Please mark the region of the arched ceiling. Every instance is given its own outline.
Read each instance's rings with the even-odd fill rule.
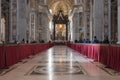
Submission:
[[[51,9],[52,13],[52,14],[56,14],[59,10],[63,10],[64,14],[67,15],[71,9],[73,5],[74,1],[73,3],[74,0],[47,0],[48,7]]]
[[[36,4],[38,7],[38,9],[43,10],[44,8],[40,6],[47,3],[47,5],[50,10],[52,14],[52,15],[57,14],[59,10],[62,10],[63,11],[65,15],[69,15],[67,14],[71,11],[69,10],[73,10],[73,8],[77,8],[77,11],[83,11],[84,10],[89,11],[90,7],[90,1],[92,0],[30,0],[31,5],[30,5],[32,9],[36,8]],[[78,6],[75,6],[76,5]]]

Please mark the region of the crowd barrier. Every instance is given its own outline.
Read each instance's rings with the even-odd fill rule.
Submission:
[[[53,46],[53,44],[47,43],[45,44],[25,44],[11,45],[0,45],[0,69],[6,67],[11,66],[15,64],[21,60],[26,58],[30,56],[31,55],[33,55],[38,54],[38,53],[43,51]]]
[[[99,62],[107,66],[108,67],[110,67],[118,71],[120,71],[120,46],[116,45],[110,45],[96,44],[80,44],[68,43],[67,46],[79,52],[84,55],[85,55],[90,58],[94,59],[94,60]]]

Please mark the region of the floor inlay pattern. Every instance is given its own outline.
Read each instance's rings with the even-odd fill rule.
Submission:
[[[51,63],[60,63],[65,64],[63,63],[68,64],[66,63],[71,64],[69,63],[75,64],[79,64],[79,62],[77,61],[71,61],[73,62],[67,61],[54,61]],[[49,61],[40,61],[37,63],[49,63]]]
[[[97,62],[93,61],[95,62],[90,62],[96,65],[98,67],[103,70],[107,73],[112,76],[120,76],[120,72],[117,71],[109,67],[107,67],[107,66],[102,64],[102,63]]]
[[[78,75],[84,75],[84,72],[80,66],[75,65],[70,67],[69,65],[56,65],[49,67],[50,66],[36,65],[30,70],[30,73],[29,71],[27,75],[48,75],[50,72],[50,74],[53,73],[55,75],[59,75],[61,74],[64,75],[62,74],[67,75],[71,75],[69,74]]]

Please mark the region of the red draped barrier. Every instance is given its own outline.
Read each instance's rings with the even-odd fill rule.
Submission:
[[[108,57],[111,56],[107,54],[109,54],[109,46],[107,45],[102,45],[104,46],[100,46],[99,57],[100,55],[99,59],[99,63],[100,62],[104,64],[107,64]]]
[[[33,51],[32,53],[32,45],[19,45],[19,59],[21,60],[28,57],[28,56],[32,55]]]
[[[88,56],[89,58],[93,58],[93,46],[89,45],[88,46]]]
[[[100,57],[100,45],[91,45],[93,48],[92,57],[91,58],[97,61],[99,61]]]
[[[107,57],[107,65],[114,69],[118,70],[119,72],[120,70],[120,47],[118,46],[110,46],[109,57]],[[107,56],[108,56],[108,55],[107,54]]]
[[[5,66],[10,66],[18,62],[19,61],[19,57],[18,46],[16,45],[8,45],[4,47],[5,49],[5,54],[4,52],[5,58],[4,56],[5,60]]]
[[[5,67],[10,66],[16,63],[20,60],[24,59],[31,55],[34,55],[40,53],[40,52],[45,50],[53,46],[53,44],[48,44],[50,43],[46,44],[48,43],[44,44],[26,44],[12,45],[8,45],[0,46],[0,68],[1,68]]]
[[[68,43],[67,46],[75,50],[76,50],[82,54],[85,55],[90,58],[95,59],[93,60],[98,61],[109,67],[110,67],[118,71],[120,71],[120,61],[119,63],[120,59],[120,46],[105,45],[95,44],[76,44]]]
[[[36,53],[36,54],[44,50],[45,50],[45,45],[47,44],[35,44],[34,47],[34,53]],[[46,49],[47,49],[47,48],[46,47]]]

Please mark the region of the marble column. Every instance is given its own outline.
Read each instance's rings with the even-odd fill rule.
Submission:
[[[47,14],[48,13],[42,12],[41,17],[41,29],[42,27],[41,31],[41,35],[42,37],[41,36],[42,40],[44,40],[46,42],[50,41],[49,40],[48,33],[49,35],[48,31],[49,33],[49,21],[50,21]]]
[[[43,40],[46,42],[50,41],[48,39],[48,34],[49,28],[48,30],[49,26],[49,19],[47,13],[42,14],[44,15],[43,18],[44,18],[43,21],[44,24],[43,25],[44,29],[43,27],[44,30],[43,35]]]
[[[112,27],[111,22],[112,21],[111,18],[112,20],[111,15],[111,2],[112,1],[108,0],[108,21],[109,29],[108,27],[109,32],[108,34],[110,42],[112,38],[112,30],[111,32]]]
[[[31,11],[30,14],[30,25],[29,30],[30,34],[29,39],[30,37],[30,41],[35,41],[36,36],[35,38],[36,26],[36,20],[35,13],[36,15],[35,11]]]
[[[0,1],[0,25],[1,23],[1,0]],[[0,44],[1,42],[1,24],[0,26]]]
[[[70,41],[71,34],[70,27],[70,22],[68,22],[68,41]]]
[[[87,13],[88,12],[84,11],[84,39],[87,39]]]
[[[70,35],[71,33],[70,37],[70,41],[73,42],[74,42],[75,38],[74,37],[74,31],[73,22],[73,18],[71,16],[69,20],[70,20]]]
[[[47,1],[45,0],[44,1],[45,6],[47,3]]]
[[[30,25],[30,1],[27,1],[26,10],[26,39],[28,42],[29,44],[30,42],[30,29],[29,31]]]
[[[79,13],[77,12],[75,12],[73,16],[73,27],[72,25],[73,29],[72,27],[73,31],[73,41],[78,40],[79,40],[80,35],[79,30],[80,27],[79,22],[80,22],[79,19]]]
[[[50,36],[51,35],[50,28],[52,24],[53,26],[52,21],[51,23],[47,13],[44,11],[40,11],[38,15],[40,17],[36,17],[40,19],[36,19],[39,20],[36,22],[40,24],[38,25],[39,27],[40,32],[36,32],[36,38],[39,33],[39,40],[45,40],[43,41],[48,42],[50,39],[51,41]],[[39,28],[35,28],[37,29]],[[39,30],[35,30],[37,31]],[[37,37],[37,39],[38,39],[38,38]]]
[[[55,42],[55,31],[56,27],[55,29],[56,24],[53,22],[54,29],[53,34],[53,39]]]
[[[17,8],[18,6],[17,11],[17,20],[18,34],[18,41],[21,42],[23,38],[26,42],[26,26],[27,22],[26,17],[26,12],[27,8],[26,10],[27,2],[26,1],[28,0],[17,0]]]
[[[94,40],[93,39],[93,1],[91,0],[90,3],[90,41]]]
[[[77,0],[74,0],[74,4],[76,5],[77,4]]]
[[[104,38],[108,37],[110,41],[111,35],[111,4],[110,6],[111,1],[109,0],[104,0],[104,21],[103,19],[104,23]]]
[[[120,0],[118,0],[118,44],[120,44]]]
[[[53,39],[53,32],[54,28],[53,30],[54,27],[52,19],[49,21],[49,40],[52,41]]]
[[[51,35],[49,27],[50,25],[49,26],[50,20],[48,18],[48,23],[46,27],[47,27],[47,33],[46,42],[48,42],[52,39],[50,39],[50,33]]]
[[[103,1],[105,0],[94,0],[93,10],[94,24],[93,25],[94,29],[93,32],[94,30],[94,35],[92,36],[96,36],[99,41],[102,41],[104,37],[104,6]]]
[[[72,30],[73,32],[72,27],[72,21],[73,23],[72,18],[70,14],[69,19],[69,41],[72,41]]]
[[[39,11],[37,14],[37,25],[36,38],[37,42],[39,42],[40,38],[41,30],[40,29],[41,25],[41,21],[40,16],[41,18],[41,13]]]
[[[10,33],[9,38],[9,42],[15,42],[13,41],[18,40],[18,36],[17,32],[18,34],[17,21],[17,8],[18,10],[17,4],[17,0],[10,0],[10,15],[9,13],[10,19],[9,20],[10,24],[10,28],[9,29],[10,32],[9,35]]]
[[[117,0],[113,1],[115,2],[111,2],[111,38],[113,41],[117,41],[118,39],[118,34],[117,36],[118,30],[118,18],[116,17],[118,17],[117,13],[118,15],[118,9],[117,11],[118,6],[117,3],[118,5]]]

